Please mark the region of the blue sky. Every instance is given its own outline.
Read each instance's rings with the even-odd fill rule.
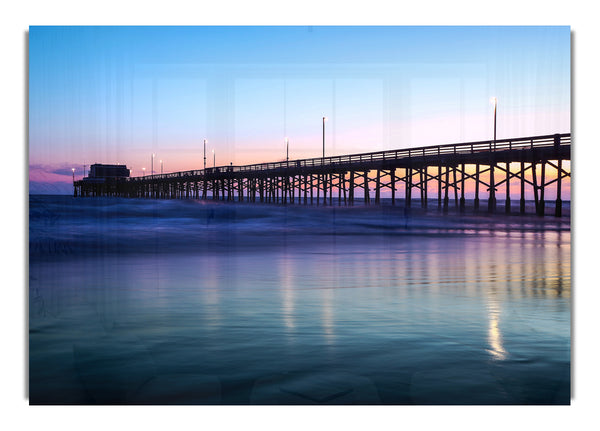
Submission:
[[[83,175],[83,164],[120,162],[132,167],[135,176],[150,170],[152,152],[156,154],[154,169],[162,159],[166,171],[202,168],[202,139],[208,139],[208,152],[215,148],[217,164],[243,164],[285,159],[285,136],[290,140],[290,158],[318,157],[322,150],[322,117],[326,115],[326,153],[330,155],[488,139],[492,138],[492,96],[498,97],[498,138],[570,132],[570,27],[313,27],[29,27],[29,145],[30,181],[44,183],[70,183],[70,166],[76,167],[76,177]]]

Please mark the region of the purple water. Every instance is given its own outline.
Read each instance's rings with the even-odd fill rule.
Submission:
[[[29,395],[31,404],[568,404],[570,400],[570,313],[571,301],[570,218],[459,214],[441,215],[436,209],[407,211],[401,206],[311,207],[109,198],[75,198],[64,196],[30,196],[29,325]]]

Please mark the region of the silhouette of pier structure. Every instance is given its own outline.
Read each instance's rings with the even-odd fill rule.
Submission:
[[[572,174],[563,165],[565,161],[570,161],[571,147],[570,133],[442,145],[256,164],[240,166],[221,166],[203,169],[126,178],[107,178],[103,181],[74,181],[74,196],[114,196],[134,198],[174,199],[179,198],[286,204],[325,205],[380,204],[383,192],[390,192],[392,205],[396,205],[403,196],[405,206],[418,205],[425,209],[437,197],[437,206],[447,212],[452,198],[454,208],[464,211],[466,207],[465,188],[470,185],[474,193],[471,209],[480,210],[480,201],[487,200],[487,211],[495,213],[498,200],[504,200],[504,212],[526,212],[526,191],[533,193],[536,214],[545,215],[546,192],[550,186],[556,194],[554,216],[562,216],[562,182]],[[511,190],[514,186],[519,188],[520,200],[518,206],[511,203]],[[547,168],[556,172],[548,176]]]

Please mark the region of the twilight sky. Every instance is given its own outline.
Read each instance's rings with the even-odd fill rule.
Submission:
[[[73,167],[76,179],[83,175],[83,166],[95,163],[125,163],[137,175],[151,171],[151,155],[155,152],[154,171],[159,172],[162,159],[165,172],[203,168],[203,139],[207,139],[207,166],[213,166],[213,148],[217,165],[258,163],[285,159],[285,136],[290,140],[290,159],[321,156],[322,148],[322,117],[326,115],[326,155],[332,155],[490,139],[493,132],[493,95],[498,98],[498,138],[504,138],[570,132],[570,27],[299,27],[29,27],[29,163],[30,193],[70,191]]]

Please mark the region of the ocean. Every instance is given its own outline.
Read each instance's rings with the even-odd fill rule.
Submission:
[[[571,384],[571,241],[570,218],[453,212],[443,215],[433,203],[428,210],[387,205],[345,207],[235,203],[189,200],[163,200],[30,195],[29,204],[29,404],[316,404],[451,405],[530,404],[570,404]]]

